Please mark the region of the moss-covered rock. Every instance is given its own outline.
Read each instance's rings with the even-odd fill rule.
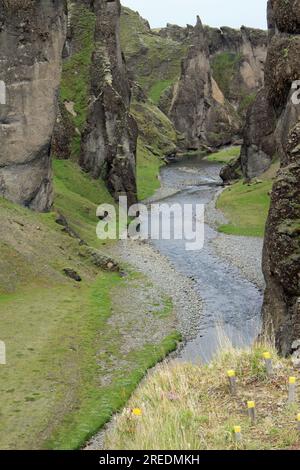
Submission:
[[[265,293],[263,311],[264,331],[270,337],[274,337],[278,349],[282,354],[287,355],[292,353],[292,343],[300,338],[300,281],[299,274],[300,246],[300,113],[299,106],[292,99],[291,85],[293,80],[299,79],[300,67],[300,49],[299,34],[283,34],[276,32],[272,38],[267,62],[266,87],[269,103],[275,108],[277,117],[275,132],[273,136],[281,164],[281,168],[272,190],[271,207],[267,224],[263,260],[263,264],[267,287]],[[291,0],[283,2],[269,2],[269,9],[273,6],[277,7],[273,11],[277,23],[284,25],[289,23],[289,10],[293,11],[295,3]]]
[[[266,68],[265,81],[269,96],[269,100],[275,107],[281,111],[287,100],[293,81],[300,79],[300,56],[299,52],[300,48],[300,35],[288,35],[290,36],[276,34],[272,39],[269,47]]]
[[[137,13],[123,6],[121,18],[121,42],[124,52],[129,70],[136,81],[140,84],[153,100],[157,104],[163,92],[172,84],[176,82],[180,74],[181,60],[185,57],[188,45],[188,40],[179,40],[169,35],[164,35],[157,31],[151,29],[148,22]]]

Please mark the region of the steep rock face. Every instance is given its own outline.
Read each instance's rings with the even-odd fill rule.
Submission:
[[[202,138],[198,138],[199,133],[204,136],[203,145],[216,146],[236,141],[235,135],[240,136],[248,106],[253,100],[258,89],[263,85],[264,65],[267,48],[267,32],[248,28],[237,30],[225,27],[221,29],[206,27],[199,30],[199,25],[183,27],[171,24],[158,30],[150,28],[149,23],[136,12],[123,7],[121,21],[121,40],[131,77],[139,84],[154,103],[178,126],[179,131],[189,134],[186,145],[197,149]],[[201,112],[199,103],[194,102],[190,93],[189,73],[193,73],[193,80],[199,87],[193,86],[195,101],[203,94],[201,83],[207,79],[211,82],[205,95],[209,103],[209,112]],[[177,104],[187,113],[190,107],[198,119],[197,128],[190,132],[190,116],[180,117],[176,110]],[[207,129],[202,126],[208,115]],[[185,110],[184,99],[189,100]],[[201,77],[197,77],[198,73],[195,68],[199,69]],[[210,74],[212,78],[205,77],[206,73]],[[200,70],[203,64],[205,69]]]
[[[267,53],[268,37],[267,32],[260,30],[243,27],[239,30],[235,30],[231,28],[212,29],[207,27],[206,30],[208,37],[211,63],[214,77],[225,96],[238,110],[244,117],[248,105],[254,99],[256,92],[264,85],[264,66]]]
[[[283,122],[281,117],[287,105],[292,83],[299,78],[300,61],[299,13],[297,9],[297,2],[269,1],[268,6],[269,44],[265,70],[265,87],[258,95],[255,101],[248,111],[244,133],[244,142],[241,153],[242,169],[245,178],[251,178],[259,175],[265,171],[276,157],[284,157],[282,130]],[[295,108],[290,114],[290,121],[287,126],[289,129],[296,119],[297,109]],[[289,132],[285,126],[284,133]]]
[[[247,179],[251,179],[261,174],[270,167],[273,157],[276,153],[276,143],[274,137],[274,133],[276,126],[276,116],[275,111],[268,99],[267,89],[263,89],[258,93],[253,105],[249,108],[246,119],[246,123],[243,135],[243,143],[241,151],[241,165],[243,176]]]
[[[226,101],[223,94],[212,76],[209,58],[208,46],[203,27],[199,18],[196,27],[194,30],[194,35],[193,44],[190,48],[187,57],[182,64],[181,78],[174,88],[174,94],[169,114],[177,129],[185,135],[186,143],[187,148],[197,149],[204,145],[220,146],[230,142],[233,135],[237,133],[239,128],[234,111]]]
[[[300,32],[299,23],[300,0],[271,0],[268,7],[271,29],[271,40],[266,68],[266,90],[268,101],[273,107],[276,114],[276,128],[274,135],[277,150],[281,163],[281,167],[273,187],[271,205],[267,226],[264,249],[263,264],[267,287],[265,294],[263,310],[263,320],[264,332],[269,336],[274,335],[277,348],[284,355],[291,353],[293,341],[300,339],[300,159],[300,105],[299,94],[292,88],[293,80],[300,80],[300,71],[299,62],[300,58],[299,37]]]
[[[79,162],[82,168],[96,179],[100,178],[104,180],[112,195],[116,198],[121,194],[127,194],[131,203],[136,201],[135,159],[136,155],[137,127],[129,111],[131,98],[130,84],[120,44],[120,0],[69,0],[68,5],[68,33],[63,55],[64,60],[59,109],[52,145],[54,158],[63,159],[71,158]]]
[[[102,0],[94,0],[92,7],[96,16],[95,35],[95,48],[92,56],[91,75],[91,94],[86,127],[83,134],[80,162],[81,166],[95,178],[102,177],[106,180],[109,189],[116,199],[121,194],[127,194],[130,205],[136,201],[136,190],[135,167],[137,132],[137,126],[129,112],[130,96],[130,89],[124,60],[121,49],[119,35],[119,21],[121,9],[119,0],[112,1]]]
[[[176,82],[180,73],[181,61],[186,55],[188,47],[191,43],[185,33],[185,28],[174,27],[170,25],[171,30],[179,31],[179,33],[169,34],[169,28],[166,29],[166,34],[162,34],[160,30],[152,30],[148,22],[137,13],[123,6],[121,18],[121,43],[126,59],[127,66],[131,76],[144,90],[156,104],[158,104],[160,96],[168,87]],[[191,35],[194,28],[191,26]]]
[[[6,105],[0,105],[0,196],[39,211],[44,211],[50,208],[52,201],[51,167],[50,156],[51,139],[56,115],[56,104],[61,72],[61,57],[66,34],[66,5],[64,0],[33,0],[27,1],[9,0],[0,2],[0,79],[4,81],[6,86]]]

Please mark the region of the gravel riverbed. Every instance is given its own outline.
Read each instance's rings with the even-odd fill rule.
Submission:
[[[200,328],[202,309],[202,302],[194,288],[194,282],[187,277],[179,273],[167,258],[161,254],[149,243],[138,241],[120,241],[112,254],[132,266],[138,271],[147,276],[157,288],[164,291],[167,296],[172,298],[178,322],[178,329],[185,340],[189,340],[195,337]]]

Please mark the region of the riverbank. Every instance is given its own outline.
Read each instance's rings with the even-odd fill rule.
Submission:
[[[206,238],[204,250],[189,255],[180,245],[160,245],[160,242],[122,241],[113,248],[112,255],[123,263],[132,265],[136,271],[146,276],[159,289],[172,299],[176,321],[176,327],[186,340],[175,354],[182,361],[199,363],[199,357],[210,357],[215,354],[219,346],[218,329],[223,327],[215,323],[217,319],[214,315],[219,309],[224,312],[225,322],[232,325],[233,330],[228,331],[239,338],[239,331],[251,332],[250,337],[254,339],[257,333],[254,316],[260,312],[261,297],[253,283],[261,289],[263,284],[260,266],[260,248],[261,240],[248,237],[237,237],[221,234],[215,230],[218,225],[226,222],[224,215],[215,207],[217,198],[222,190],[218,187],[218,181],[215,177],[220,169],[213,163],[204,163],[209,167],[198,176],[198,169],[193,169],[193,163],[190,158],[188,167],[186,162],[163,168],[161,178],[161,187],[151,201],[157,201],[159,197],[169,203],[187,201],[186,197],[194,197],[198,200],[198,194],[205,194],[207,202],[206,207]],[[87,444],[87,449],[103,449],[105,435],[113,431],[114,421],[99,433]],[[147,386],[147,382],[156,372],[156,368],[149,373],[140,387]],[[202,186],[202,178],[209,183],[209,187]],[[201,293],[204,293],[204,301],[201,300]],[[197,186],[189,186],[191,181]],[[226,328],[222,333],[226,337]],[[211,185],[216,180],[216,186]]]

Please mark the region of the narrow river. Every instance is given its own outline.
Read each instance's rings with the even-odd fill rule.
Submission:
[[[211,242],[218,236],[217,232],[205,223],[205,241],[204,248],[199,251],[186,251],[185,246],[186,240],[155,240],[151,242],[163,255],[167,256],[177,270],[195,280],[196,289],[203,302],[203,314],[200,322],[198,335],[195,339],[187,343],[180,354],[180,358],[185,361],[197,362],[201,360],[206,362],[210,360],[213,354],[228,341],[235,346],[245,346],[251,344],[259,332],[260,324],[260,314],[262,303],[262,295],[258,288],[244,277],[240,270],[218,257]],[[177,162],[163,168],[161,172],[162,186],[176,188],[180,192],[162,201],[169,204],[206,204],[213,200],[219,188],[221,181],[219,177],[220,165],[208,162],[199,157],[187,157]]]

